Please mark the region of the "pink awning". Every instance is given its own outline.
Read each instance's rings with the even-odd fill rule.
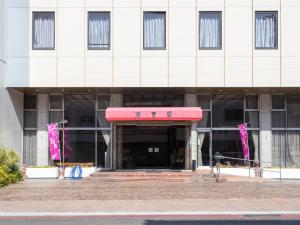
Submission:
[[[198,121],[202,119],[202,111],[200,107],[121,107],[117,108],[111,107],[106,110],[105,117],[107,118],[105,119],[111,122],[120,121]]]

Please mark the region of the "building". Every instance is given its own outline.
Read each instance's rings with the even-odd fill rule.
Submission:
[[[191,169],[193,159],[198,167],[213,165],[213,156],[217,151],[226,156],[243,158],[237,125],[244,122],[248,123],[249,142],[251,159],[260,160],[264,166],[300,167],[300,41],[300,2],[296,0],[61,0],[0,0],[0,95],[0,115],[1,141],[5,146],[14,148],[21,154],[27,166],[52,164],[48,152],[47,123],[68,120],[65,126],[65,162],[92,162],[96,167],[119,169],[146,168],[178,168]],[[202,107],[203,119],[195,125],[188,122],[148,123],[127,121],[111,124],[105,118],[105,110],[110,107]],[[228,160],[229,165],[237,163]]]

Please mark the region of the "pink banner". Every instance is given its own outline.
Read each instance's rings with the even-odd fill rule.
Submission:
[[[249,154],[248,139],[247,128],[247,124],[241,124],[238,126],[240,130],[240,136],[242,144],[242,146],[244,154],[244,158],[245,160],[249,160]]]
[[[50,155],[52,160],[60,160],[60,147],[59,138],[58,125],[57,123],[53,123],[48,125],[48,138],[50,149]]]

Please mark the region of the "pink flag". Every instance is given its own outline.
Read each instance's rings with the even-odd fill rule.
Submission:
[[[242,144],[242,146],[244,154],[244,158],[245,160],[249,160],[249,154],[248,139],[247,128],[247,124],[241,124],[238,126],[240,130],[240,136]]]
[[[48,138],[50,149],[50,155],[52,160],[60,160],[60,145],[59,140],[58,125],[57,123],[53,123],[48,125]]]

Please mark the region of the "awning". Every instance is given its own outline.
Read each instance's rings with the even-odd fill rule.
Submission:
[[[200,107],[117,107],[111,107],[106,110],[105,116],[106,120],[111,122],[122,121],[198,121],[202,119],[202,111]]]

